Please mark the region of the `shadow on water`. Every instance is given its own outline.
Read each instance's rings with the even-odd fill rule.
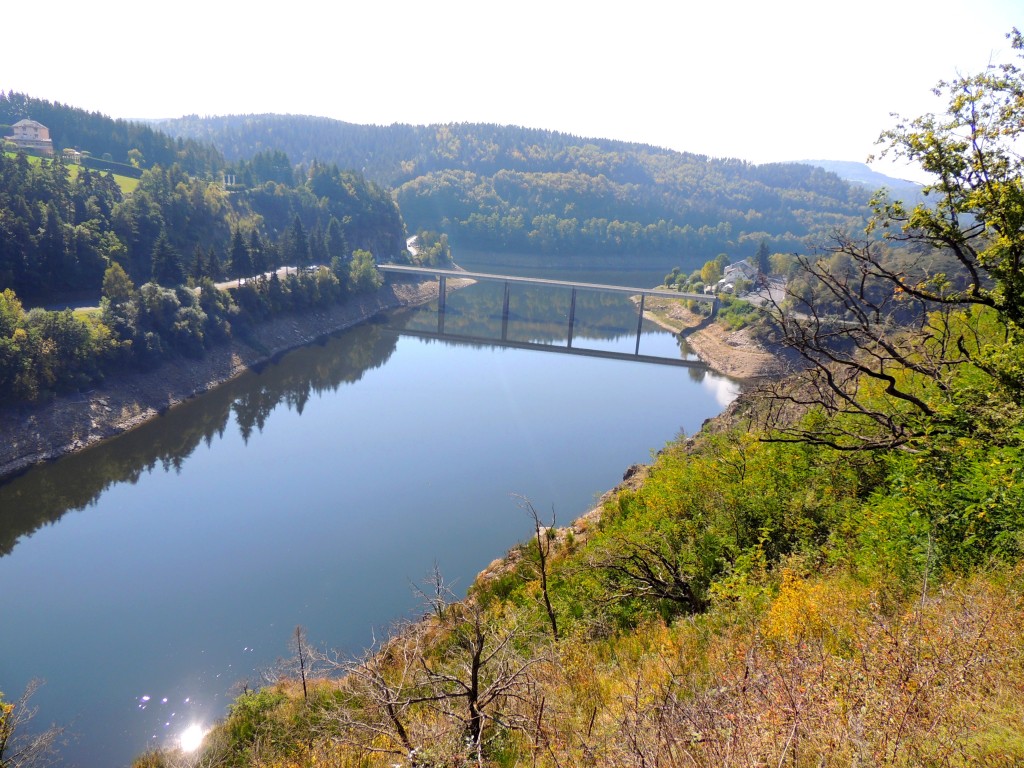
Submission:
[[[366,372],[384,365],[396,349],[397,336],[379,324],[368,324],[322,339],[318,343],[286,353],[280,360],[246,373],[198,398],[188,401],[136,429],[100,445],[65,457],[59,462],[40,465],[0,486],[0,557],[9,554],[20,539],[47,524],[57,522],[66,512],[88,508],[107,488],[120,483],[136,483],[141,475],[160,467],[164,472],[179,471],[184,461],[202,444],[209,445],[215,437],[221,437],[233,421],[246,443],[254,432],[261,432],[269,414],[282,403],[300,415],[310,397],[360,380]]]

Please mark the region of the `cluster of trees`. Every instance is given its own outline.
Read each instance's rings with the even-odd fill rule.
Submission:
[[[398,628],[367,656],[344,660],[300,646],[300,679],[242,695],[208,739],[198,764],[596,766],[683,765],[1011,765],[1024,761],[1019,723],[1024,714],[1024,578],[1024,242],[1023,161],[1016,150],[1024,129],[1024,70],[1007,64],[940,86],[950,99],[947,114],[905,121],[884,135],[889,148],[935,173],[935,204],[912,209],[880,198],[864,240],[843,236],[818,260],[797,262],[816,291],[794,293],[774,309],[784,342],[805,359],[795,378],[767,384],[724,424],[662,450],[641,482],[630,483],[602,505],[601,516],[562,530],[546,526],[528,503],[532,538],[474,584],[466,600],[453,604],[437,574],[425,586],[426,617]],[[938,252],[950,271],[894,269],[886,248],[907,245],[911,255]],[[168,766],[175,756],[151,752],[137,766]],[[1024,55],[1024,37],[1014,30],[1013,47]]]
[[[183,277],[220,279],[244,277],[283,266],[331,265],[333,260],[348,261],[355,250],[366,250],[389,259],[405,259],[404,226],[400,213],[386,191],[355,173],[317,164],[287,183],[267,181],[257,187],[228,192],[222,185],[190,176],[176,166],[146,170],[137,188],[118,211],[113,227],[126,246],[125,267],[136,282],[153,279],[169,286],[183,281]],[[337,262],[333,268],[341,275]]]
[[[502,169],[489,176],[472,169],[446,169],[427,173],[399,185],[395,195],[410,225],[444,229],[458,245],[558,255],[585,253],[608,256],[674,258],[692,266],[722,250],[741,250],[746,244],[770,237],[780,249],[804,251],[812,240],[826,236],[830,227],[851,225],[865,213],[868,195],[850,188],[833,175],[809,166],[780,166],[778,179],[772,173],[773,168],[681,155],[674,158],[633,149],[637,161],[626,168],[610,168],[620,176],[606,176],[597,160],[585,166],[586,153],[573,156],[581,165],[568,170],[525,171]],[[640,180],[629,170],[643,161],[644,177]]]
[[[142,166],[178,164],[190,173],[207,175],[221,169],[224,161],[219,152],[210,144],[190,139],[175,139],[142,123],[110,118],[99,113],[32,97],[21,93],[0,91],[0,126],[9,126],[23,119],[33,119],[47,126],[57,154],[66,147],[89,151],[95,158],[107,158],[122,164]]]
[[[200,356],[206,348],[229,337],[231,330],[274,314],[340,300],[349,293],[376,289],[381,284],[370,248],[392,257],[404,252],[404,224],[386,192],[357,175],[319,164],[292,186],[272,182],[237,194],[187,173],[176,165],[146,169],[133,192],[126,196],[110,174],[65,166],[61,161],[33,161],[21,154],[0,157],[0,278],[4,321],[0,328],[0,400],[30,402],[86,385],[118,366],[150,367],[172,355]],[[102,312],[24,310],[19,296],[41,303],[78,290],[103,299]],[[229,277],[241,280],[254,276],[231,297],[216,289],[214,282]],[[266,273],[284,264],[297,268],[286,280]]]
[[[12,288],[22,298],[45,302],[68,292],[99,292],[105,268],[114,262],[122,266],[137,285],[152,280],[168,287],[186,283],[189,279],[243,277],[281,266],[331,265],[332,260],[348,261],[355,250],[366,250],[392,258],[404,257],[404,224],[395,205],[383,189],[354,173],[341,171],[335,166],[314,165],[302,179],[289,185],[269,181],[259,187],[229,194],[221,185],[192,176],[176,165],[146,169],[133,192],[126,196],[111,175],[65,165],[59,160],[38,162],[21,155],[0,157],[0,289]],[[334,271],[340,275],[345,270],[336,263]]]
[[[409,227],[446,232],[456,245],[484,249],[530,252],[675,257],[691,268],[722,250],[734,250],[767,237],[783,251],[806,250],[807,244],[832,230],[858,222],[867,210],[868,193],[819,168],[797,164],[754,165],[623,142],[581,138],[562,133],[496,125],[360,126],[327,119],[298,116],[252,115],[211,118],[190,117],[159,123],[172,134],[214,142],[233,163],[269,146],[309,164],[319,158],[360,169],[381,183],[393,186]],[[239,172],[245,179],[272,172],[239,165]]]
[[[115,262],[106,270],[103,281],[103,296],[98,309],[49,311],[39,307],[26,311],[11,288],[0,293],[0,402],[39,402],[60,393],[81,389],[102,380],[111,371],[127,369],[151,370],[167,359],[177,357],[202,357],[209,348],[248,331],[254,324],[286,312],[302,311],[343,301],[350,295],[375,291],[384,283],[371,252],[357,249],[349,259],[335,259],[333,267],[304,268],[279,278],[277,271],[250,278],[232,290],[220,290],[210,277],[202,277],[193,285],[176,284],[169,287],[152,280],[137,288],[123,268]]]
[[[114,178],[108,173],[97,173],[84,169],[74,174],[60,162],[31,163],[25,155],[9,156],[0,153],[0,290],[11,288],[23,297],[38,297],[98,287],[107,263],[126,257],[125,245],[114,231],[115,210],[123,203],[124,197]]]
[[[436,266],[442,264],[448,264],[452,262],[452,255],[447,235],[433,231],[426,230],[418,233],[416,237],[416,244],[415,253],[412,258],[415,263],[427,266]]]
[[[230,189],[207,173],[219,163],[200,163],[183,144],[151,130],[130,130],[124,140],[170,147],[170,164],[146,167],[132,186],[122,186],[112,174],[50,160],[0,152],[0,283],[5,321],[0,326],[0,401],[34,401],[96,381],[104,372],[120,366],[149,367],[172,355],[196,355],[231,335],[233,329],[275,314],[341,300],[348,294],[380,287],[374,253],[388,259],[406,259],[404,222],[389,193],[359,174],[316,162],[295,170],[281,153],[259,154],[247,165],[260,183]],[[57,136],[91,136],[90,131],[115,130],[110,121],[76,110],[11,94],[1,94],[0,106],[16,116],[25,110],[66,132]],[[38,304],[55,303],[68,294],[91,297],[103,308],[92,312],[25,310],[22,300]],[[231,278],[240,283],[232,298],[217,290],[215,282]],[[433,258],[448,254],[446,242],[439,238],[427,246]],[[284,280],[275,273],[282,265],[293,268]],[[189,171],[189,163],[206,171],[205,175]]]

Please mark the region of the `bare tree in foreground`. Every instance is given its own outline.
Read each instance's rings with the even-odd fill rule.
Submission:
[[[482,765],[485,735],[489,726],[524,730],[530,725],[521,713],[535,689],[530,672],[540,657],[524,657],[519,650],[525,631],[513,615],[491,616],[478,602],[469,599],[440,606],[432,596],[430,613],[418,621],[398,626],[386,640],[354,661],[332,661],[341,675],[343,693],[355,706],[340,708],[331,726],[336,738],[368,754],[376,752],[402,756],[414,766],[467,756]]]
[[[535,541],[537,549],[539,565],[538,570],[541,583],[541,589],[545,607],[551,628],[553,640],[558,641],[559,637],[557,618],[550,599],[548,584],[548,567],[551,550],[554,540],[554,534],[556,522],[553,509],[550,526],[542,525],[539,515],[530,500],[518,495],[519,505],[530,517],[534,525]]]
[[[46,766],[55,765],[58,761],[57,749],[64,732],[64,728],[53,725],[38,733],[32,730],[32,723],[38,712],[38,708],[31,705],[30,700],[42,683],[38,680],[33,680],[28,683],[22,696],[14,702],[5,701],[0,691],[0,768],[42,768]]]

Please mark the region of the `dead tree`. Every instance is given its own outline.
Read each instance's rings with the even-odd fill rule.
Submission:
[[[31,724],[38,713],[38,708],[31,705],[31,699],[42,683],[38,680],[33,680],[28,683],[22,696],[13,702],[5,702],[0,692],[0,768],[42,768],[58,763],[57,750],[64,732],[62,727],[53,725],[40,732],[32,731]]]
[[[530,517],[534,525],[535,539],[538,556],[538,569],[542,594],[552,633],[553,639],[557,642],[559,638],[557,619],[550,598],[548,583],[548,572],[551,549],[553,545],[556,520],[554,510],[552,510],[551,524],[547,526],[542,525],[539,515],[530,501],[524,497],[518,496],[520,506]]]

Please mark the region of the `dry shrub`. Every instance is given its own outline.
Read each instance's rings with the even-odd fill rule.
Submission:
[[[687,621],[670,630],[649,628],[631,639],[604,664],[590,656],[591,673],[604,679],[599,687],[581,679],[588,664],[586,649],[575,648],[565,677],[549,676],[545,728],[556,734],[537,764],[623,766],[826,766],[1011,765],[1024,763],[1024,639],[1024,604],[1019,583],[1024,567],[1004,578],[980,576],[953,582],[896,610],[884,610],[871,591],[840,578],[804,580],[791,571],[784,574],[778,596],[756,624],[708,627],[708,622]],[[565,685],[583,696],[565,695]]]

